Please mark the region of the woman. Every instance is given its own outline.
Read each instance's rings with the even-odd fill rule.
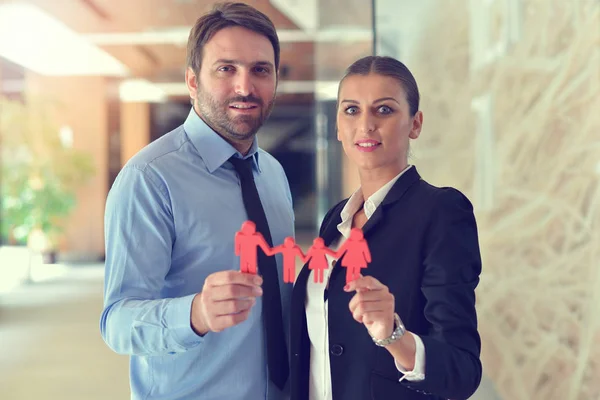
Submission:
[[[419,92],[413,76],[403,63],[389,57],[365,57],[350,66],[340,84],[337,115],[338,137],[347,156],[358,168],[361,186],[350,198],[341,202],[329,210],[321,225],[320,235],[331,250],[336,251],[342,247],[352,228],[361,228],[371,253],[371,262],[359,278],[347,284],[342,269],[343,257],[327,270],[323,283],[315,283],[306,265],[298,276],[292,299],[291,351],[292,355],[291,391],[293,400],[438,399],[467,399],[477,388],[481,379],[480,344],[475,307],[475,289],[478,283],[481,265],[476,224],[471,203],[456,189],[435,187],[422,180],[415,167],[408,164],[409,139],[418,139],[424,117],[419,108]]]

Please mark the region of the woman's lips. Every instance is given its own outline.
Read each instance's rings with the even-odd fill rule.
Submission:
[[[374,140],[360,140],[355,143],[355,147],[359,150],[357,151],[366,152],[372,152],[376,150],[381,144],[381,143]]]

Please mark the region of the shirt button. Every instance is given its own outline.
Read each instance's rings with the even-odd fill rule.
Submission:
[[[341,356],[344,350],[342,346],[338,344],[334,344],[330,346],[330,353],[334,356]]]

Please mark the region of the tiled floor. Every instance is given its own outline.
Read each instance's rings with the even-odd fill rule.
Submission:
[[[102,340],[99,331],[99,320],[102,304],[102,281],[103,265],[73,268],[64,275],[49,281],[23,286],[0,296],[0,400],[62,399],[61,400],[129,399],[128,358],[111,352]]]

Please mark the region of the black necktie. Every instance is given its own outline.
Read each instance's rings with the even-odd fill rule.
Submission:
[[[258,251],[258,262],[259,270],[263,278],[263,319],[265,331],[268,364],[270,380],[282,390],[288,378],[289,370],[288,359],[284,333],[280,289],[276,263],[275,258],[266,256],[263,252]],[[240,178],[243,201],[249,219],[255,223],[257,232],[261,233],[269,246],[273,246],[271,235],[266,217],[254,180],[252,169],[252,157],[245,160],[233,157],[230,160]]]

